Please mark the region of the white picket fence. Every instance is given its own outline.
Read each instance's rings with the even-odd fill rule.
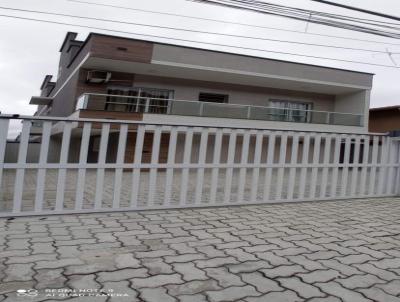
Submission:
[[[362,135],[253,129],[221,128],[187,125],[161,125],[132,121],[27,117],[0,116],[0,217],[70,213],[220,206],[282,202],[326,200],[373,197],[400,196],[400,143],[398,139],[382,135]],[[19,137],[17,162],[5,162],[10,120],[22,120],[22,131]],[[30,144],[41,140],[40,153],[37,159],[26,162]],[[137,133],[133,143],[134,154],[132,162],[126,162],[127,142],[129,133]],[[92,152],[91,139],[95,135],[100,136],[96,159],[88,163],[88,155]],[[151,133],[152,144],[148,162],[143,161],[145,138]],[[169,142],[165,149],[161,148],[162,136],[167,134]],[[160,163],[163,154],[166,161]]]

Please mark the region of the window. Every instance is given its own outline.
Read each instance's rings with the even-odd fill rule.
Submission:
[[[108,96],[106,103],[105,110],[115,111],[134,112],[159,113],[166,113],[168,106],[168,100],[173,99],[174,95],[174,91],[172,90],[149,88],[123,88],[117,87],[108,89],[108,94],[113,96]],[[128,97],[132,95],[132,98]]]
[[[230,96],[222,94],[204,93],[200,93],[199,95],[199,99],[197,99],[201,102],[206,102],[223,103],[227,103]]]
[[[312,104],[308,103],[292,101],[274,99],[270,101],[272,120],[283,121],[297,122],[301,122],[305,123],[311,121],[311,112]]]

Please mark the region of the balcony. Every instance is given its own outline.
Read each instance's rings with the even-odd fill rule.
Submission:
[[[97,110],[114,112],[160,114],[203,117],[219,118],[240,119],[267,121],[320,124],[363,127],[363,115],[357,114],[310,110],[287,109],[259,106],[224,103],[205,102],[159,98],[100,94],[86,93],[79,97],[77,103],[76,110]]]

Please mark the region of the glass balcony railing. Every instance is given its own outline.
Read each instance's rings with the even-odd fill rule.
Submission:
[[[92,94],[88,93],[81,96],[77,102],[76,110],[84,109],[120,112],[147,113],[176,115],[206,117],[256,120],[287,122],[353,126],[363,126],[363,115],[346,113],[333,112],[309,110],[287,109],[269,107],[224,103],[219,103],[179,100],[158,98],[99,94]]]

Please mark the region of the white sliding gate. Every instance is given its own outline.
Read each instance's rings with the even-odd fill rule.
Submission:
[[[201,207],[315,200],[325,200],[399,195],[400,179],[400,143],[397,139],[382,135],[361,135],[253,129],[222,128],[182,125],[158,125],[132,121],[125,121],[28,117],[14,117],[2,115],[0,121],[0,217],[30,215],[173,208]],[[7,163],[7,138],[11,131],[10,120],[22,120],[22,131],[18,138],[19,144],[17,160]],[[31,144],[41,142],[40,153],[36,159],[27,160]]]

